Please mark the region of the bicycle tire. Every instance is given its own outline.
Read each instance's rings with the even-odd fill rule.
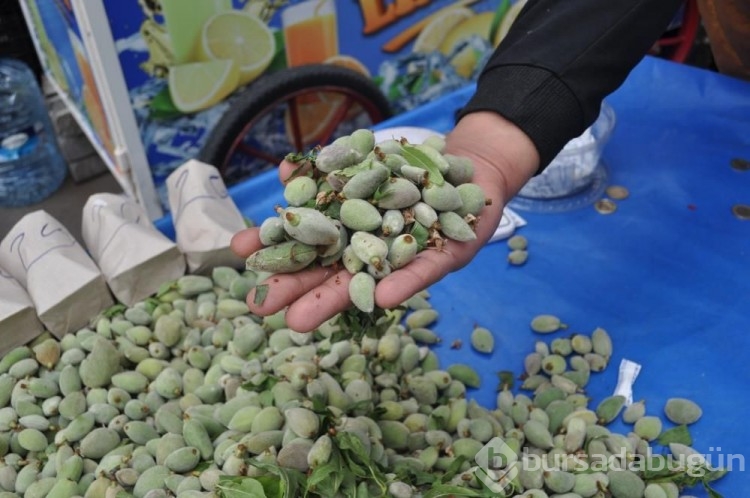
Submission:
[[[392,115],[390,103],[371,79],[351,69],[330,64],[311,64],[278,71],[262,77],[246,87],[236,98],[229,109],[211,131],[199,155],[201,161],[214,165],[221,171],[233,153],[232,148],[251,122],[284,103],[284,99],[304,91],[343,91],[356,95],[377,111],[373,124],[388,118]]]

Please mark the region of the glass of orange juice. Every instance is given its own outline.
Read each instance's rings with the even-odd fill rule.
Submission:
[[[287,61],[289,67],[323,62],[333,56],[338,54],[338,32],[334,0],[308,0],[284,9],[281,16]]]

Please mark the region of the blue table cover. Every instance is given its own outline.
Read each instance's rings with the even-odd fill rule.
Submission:
[[[483,405],[495,408],[498,370],[523,371],[523,357],[534,349],[534,342],[604,327],[613,338],[615,352],[607,371],[593,375],[587,389],[594,405],[614,391],[620,362],[625,358],[643,365],[634,387],[634,398],[646,400],[647,414],[661,416],[667,429],[673,426],[662,413],[668,397],[689,397],[703,406],[703,419],[690,427],[696,449],[717,466],[731,467],[732,472],[714,486],[727,498],[750,494],[750,480],[744,470],[744,459],[750,456],[750,225],[731,214],[734,203],[750,204],[750,173],[733,170],[728,163],[735,157],[750,159],[750,84],[711,72],[648,57],[635,68],[622,87],[607,99],[617,113],[617,126],[604,152],[610,183],[626,186],[631,192],[612,215],[600,215],[591,206],[556,214],[521,212],[529,224],[518,231],[529,239],[530,260],[522,267],[507,265],[508,246],[501,242],[487,245],[468,266],[431,287],[431,302],[441,315],[433,328],[443,339],[435,349],[444,367],[456,362],[470,363],[481,373],[482,387],[469,393]],[[242,212],[257,223],[272,215],[273,205],[283,203],[282,191],[274,171],[229,189]],[[377,126],[421,126],[445,133],[452,128],[454,112],[469,99],[474,87],[469,87]],[[532,317],[543,312],[560,316],[570,329],[542,337],[528,328]],[[469,334],[476,324],[490,328],[497,336],[493,355],[476,354],[469,345]],[[163,233],[174,236],[169,216],[156,222]],[[610,428],[625,433],[632,428],[617,421]],[[460,337],[464,347],[455,351],[449,345]],[[694,489],[692,495],[707,496],[702,489]]]

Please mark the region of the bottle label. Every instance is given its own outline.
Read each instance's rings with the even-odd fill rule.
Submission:
[[[39,133],[43,127],[42,123],[38,123],[10,133],[0,134],[0,162],[4,162],[17,160],[33,152],[39,142]]]

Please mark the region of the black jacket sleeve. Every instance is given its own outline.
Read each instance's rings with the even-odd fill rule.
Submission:
[[[495,111],[512,122],[528,135],[536,146],[541,158],[539,173],[550,163],[567,142],[580,135],[598,116],[602,100],[621,85],[629,73],[666,29],[683,0],[528,0],[506,37],[501,41],[480,75],[475,93],[459,114],[459,118],[468,113],[483,110]]]

